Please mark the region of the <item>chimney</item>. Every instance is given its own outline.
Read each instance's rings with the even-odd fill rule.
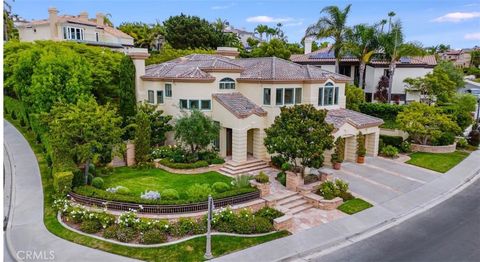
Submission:
[[[55,7],[51,7],[48,9],[49,17],[48,19],[49,23],[51,39],[54,40],[58,40],[58,31],[57,27],[58,15],[58,11]]]
[[[102,13],[97,13],[96,16],[96,22],[97,26],[104,26],[104,14]]]
[[[79,14],[79,18],[84,20],[88,20],[88,13],[85,11],[84,11]]]
[[[304,40],[304,54],[308,54],[312,52],[312,47],[313,39],[310,37],[306,37]]]
[[[233,47],[217,47],[216,54],[224,56],[231,59],[235,59],[239,54],[238,49]]]
[[[145,60],[150,56],[148,52],[148,49],[142,48],[133,48],[126,50],[126,54],[131,58],[135,67],[135,92],[137,101],[143,101],[142,97],[147,97],[146,90],[144,90],[142,86],[143,82],[141,78],[141,77],[145,75]]]

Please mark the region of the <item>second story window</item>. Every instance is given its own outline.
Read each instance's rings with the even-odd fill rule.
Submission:
[[[153,104],[154,104],[154,91],[152,90],[148,90],[148,103]]]
[[[224,78],[220,80],[219,84],[219,88],[222,89],[235,89],[235,81],[233,79],[229,78]]]
[[[163,104],[164,102],[163,91],[157,91],[157,104]]]
[[[278,88],[276,89],[276,93],[275,104],[278,105],[283,105],[300,104],[302,101],[302,88]]]
[[[338,87],[333,87],[335,86],[331,83],[327,83],[324,87],[319,88],[319,94],[318,105],[321,106],[337,105],[338,103],[338,91],[339,93]]]
[[[69,27],[63,27],[64,39],[71,40],[84,40],[84,30],[83,28]]]
[[[165,97],[172,97],[172,84],[168,83],[166,83],[165,86]]]
[[[263,104],[266,105],[270,105],[271,103],[271,89],[269,88],[264,88],[263,91]]]

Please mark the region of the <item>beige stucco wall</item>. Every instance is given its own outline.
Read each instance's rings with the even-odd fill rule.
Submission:
[[[50,40],[51,36],[50,29],[48,24],[43,25],[35,26],[31,28],[18,28],[19,30],[19,39],[22,41],[28,42],[32,42],[36,40]]]

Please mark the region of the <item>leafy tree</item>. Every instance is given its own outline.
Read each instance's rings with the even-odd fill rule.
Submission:
[[[161,24],[157,22],[152,24],[148,24],[141,22],[123,22],[118,28],[118,29],[134,38],[135,47],[144,48],[148,48],[149,50],[153,50],[157,48],[156,45],[157,40],[163,35],[165,34],[164,28]]]
[[[440,108],[417,102],[413,102],[404,108],[404,110],[397,115],[397,122],[399,125],[400,129],[408,133],[415,142],[424,145],[429,144],[441,137],[443,133],[458,133],[460,130],[457,124],[453,121],[450,118],[447,114],[442,113]]]
[[[296,105],[292,107],[282,107],[280,115],[276,117],[274,123],[269,128],[265,129],[266,135],[264,142],[269,154],[278,154],[290,163],[294,168],[294,170],[299,170],[303,178],[305,171],[305,167],[320,168],[323,164],[324,159],[323,155],[324,151],[333,147],[334,137],[330,134],[333,130],[333,126],[325,122],[327,110],[319,110],[311,105]]]
[[[464,76],[462,69],[456,67],[452,62],[448,61],[443,61],[443,60],[438,62],[433,71],[433,73],[441,74],[445,74],[447,75],[449,80],[453,81],[455,84],[454,88],[459,88],[464,86],[464,84],[465,84],[463,80]]]
[[[120,71],[119,88],[119,112],[122,117],[123,121],[123,125],[125,126],[129,118],[135,116],[136,112],[136,106],[135,83],[135,67],[130,57],[126,56],[121,61]]]
[[[291,54],[291,53],[287,45],[283,40],[277,39],[273,39],[268,42],[262,42],[258,47],[254,48],[253,49],[250,54],[251,57],[269,57],[273,56],[285,59],[289,59]]]
[[[213,54],[216,52],[212,50],[198,49],[200,48],[194,49],[176,49],[172,48],[172,46],[168,44],[164,44],[161,49],[158,53],[152,53],[150,57],[146,60],[146,65],[162,63],[168,61],[184,56],[192,54]]]
[[[12,8],[10,4],[6,1],[4,0],[3,2],[4,6],[3,10],[3,14],[4,28],[3,26],[4,32],[4,41],[14,40],[18,40],[19,38],[19,33],[17,28],[16,30],[14,23],[14,19],[18,18],[18,15],[12,13]]]
[[[328,38],[332,38],[334,42],[332,46],[334,53],[335,59],[335,72],[339,74],[339,63],[345,46],[347,31],[348,31],[347,22],[347,18],[352,4],[348,4],[342,11],[336,6],[328,6],[322,9],[321,12],[325,16],[320,17],[316,24],[309,26],[306,30],[305,37],[316,37],[317,39]]]
[[[470,66],[477,68],[480,66],[480,50],[475,50],[470,53],[471,57],[471,61]]]
[[[96,161],[105,149],[119,148],[122,144],[121,136],[123,132],[121,125],[122,118],[117,115],[116,110],[112,108],[109,104],[102,106],[97,103],[93,97],[78,100],[76,104],[60,103],[56,103],[52,108],[50,113],[41,113],[43,122],[48,125],[48,140],[54,154],[54,162],[60,158],[67,157],[85,165],[85,183],[87,180],[89,165],[92,161]]]
[[[298,43],[286,43],[287,47],[289,50],[291,54],[303,54],[304,52],[304,48]]]
[[[350,109],[356,111],[360,111],[360,107],[359,109],[360,104],[364,103],[365,101],[365,96],[364,91],[360,88],[353,85],[347,84],[346,85],[345,93],[346,95],[346,105],[347,109]]]
[[[201,112],[197,110],[193,110],[190,114],[185,113],[181,118],[177,119],[174,127],[175,135],[175,139],[178,139],[182,143],[189,148],[191,153],[194,154],[210,145],[214,140],[218,138],[220,129],[219,125],[215,122],[209,117],[205,115]]]
[[[388,101],[388,91],[389,79],[387,76],[383,75],[380,79],[377,86],[377,90],[374,95],[374,98],[380,102],[384,103]]]
[[[260,42],[260,41],[254,38],[249,37],[247,40],[247,42],[249,46],[250,47],[252,48],[257,47]]]
[[[199,17],[186,15],[182,13],[182,15],[172,16],[163,22],[165,30],[165,39],[173,48],[178,49],[198,48],[207,49],[214,49],[217,47],[222,45],[221,40],[223,32],[216,30],[215,26],[206,20]]]
[[[164,145],[165,140],[167,136],[165,136],[167,132],[172,131],[173,127],[169,123],[173,116],[167,115],[163,115],[163,110],[157,110],[157,105],[153,105],[146,103],[140,103],[138,106],[138,110],[143,112],[147,115],[150,125],[151,133],[150,138],[150,142],[151,146],[157,146]]]
[[[138,111],[135,117],[135,157],[136,163],[140,165],[146,163],[150,160],[151,144],[151,135],[152,131],[150,125],[150,121],[148,116],[143,110],[138,110]]]

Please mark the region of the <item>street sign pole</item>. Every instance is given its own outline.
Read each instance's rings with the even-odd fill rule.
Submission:
[[[212,259],[213,257],[212,253],[211,252],[211,223],[213,207],[213,200],[211,196],[209,194],[208,201],[208,206],[207,225],[206,244],[206,251],[204,255],[204,258],[207,259]]]

